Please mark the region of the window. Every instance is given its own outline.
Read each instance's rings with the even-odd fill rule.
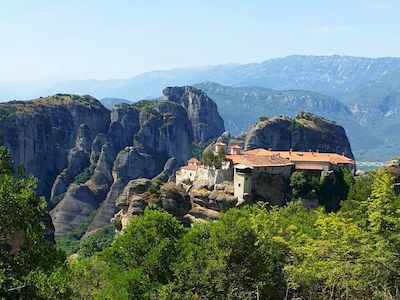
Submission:
[[[241,187],[241,184],[239,182],[238,187]]]

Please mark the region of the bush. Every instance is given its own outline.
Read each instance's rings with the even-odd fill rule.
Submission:
[[[96,165],[95,164],[91,164],[86,168],[79,174],[75,177],[74,182],[74,183],[79,184],[85,183],[85,182],[89,180],[93,173],[96,167]]]
[[[94,211],[88,215],[82,222],[81,224],[74,229],[63,235],[60,235],[56,236],[56,245],[61,249],[68,255],[72,254],[77,253],[80,248],[80,240],[85,233],[91,222],[95,216],[96,215],[96,211]]]
[[[115,229],[114,225],[109,225],[99,229],[82,240],[80,241],[78,254],[83,257],[90,257],[106,248],[110,246],[115,236]]]

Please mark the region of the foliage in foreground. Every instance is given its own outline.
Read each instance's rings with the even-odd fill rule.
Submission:
[[[157,210],[146,210],[144,216],[133,219],[123,234],[113,239],[109,228],[85,239],[77,248],[78,256],[69,258],[66,262],[61,254],[44,240],[42,216],[46,213],[44,200],[34,193],[35,183],[32,178],[25,179],[14,172],[8,152],[0,147],[0,298],[13,299],[258,299],[380,299],[400,299],[398,290],[400,262],[400,197],[394,193],[394,177],[382,170],[378,171],[367,177],[360,177],[350,183],[347,199],[343,201],[339,211],[327,213],[323,208],[304,210],[300,201],[291,202],[286,207],[266,209],[262,205],[229,210],[218,221],[199,223],[190,228],[184,228],[178,220],[168,213]],[[26,234],[26,241],[17,253],[11,253],[7,241],[21,230]]]
[[[46,203],[43,197],[38,196],[35,192],[36,182],[33,177],[25,178],[21,172],[15,172],[9,151],[5,147],[0,147],[0,298],[13,299],[31,299],[36,297],[36,277],[40,274],[46,276],[50,276],[57,266],[61,266],[65,258],[62,252],[58,251],[50,242],[45,240],[44,233],[45,225],[43,221],[46,215]]]
[[[147,210],[144,216],[133,220],[125,233],[116,239],[110,247],[89,258],[79,258],[68,264],[69,283],[79,287],[71,297],[93,299],[257,299],[293,299],[397,299],[398,278],[400,241],[400,199],[393,191],[393,177],[383,171],[377,171],[373,176],[358,178],[351,186],[348,197],[338,212],[327,213],[321,208],[307,211],[303,209],[300,202],[293,202],[282,208],[265,209],[257,206],[230,210],[215,222],[198,223],[187,230],[173,217],[164,212]]]

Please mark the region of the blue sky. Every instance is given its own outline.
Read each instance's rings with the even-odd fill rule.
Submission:
[[[146,71],[178,67],[207,65],[225,63],[237,63],[260,62],[269,58],[298,54],[313,54],[317,55],[334,54],[375,57],[386,56],[400,56],[400,0],[378,0],[294,1],[223,0],[179,1],[91,0],[33,0],[29,1],[9,0],[0,0],[0,81],[29,81],[55,77],[70,79],[92,79],[127,78]]]

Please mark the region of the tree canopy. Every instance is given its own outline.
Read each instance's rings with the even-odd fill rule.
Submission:
[[[0,299],[221,299],[399,299],[400,239],[400,197],[396,194],[394,177],[385,170],[379,170],[362,177],[353,178],[345,172],[335,174],[336,180],[316,181],[303,172],[292,176],[291,187],[298,197],[306,196],[313,190],[326,199],[341,200],[339,208],[331,210],[326,205],[313,209],[304,209],[300,201],[293,200],[283,207],[274,207],[259,205],[231,209],[223,213],[217,221],[195,223],[189,229],[173,216],[159,209],[146,209],[143,216],[133,218],[123,233],[114,238],[111,226],[83,240],[76,249],[77,253],[67,259],[53,244],[44,238],[46,207],[44,199],[35,194],[35,178],[25,178],[21,172],[15,172],[9,153],[4,147],[0,149]]]

